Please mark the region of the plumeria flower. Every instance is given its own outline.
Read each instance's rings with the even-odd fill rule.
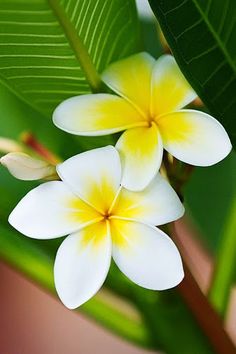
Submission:
[[[176,193],[166,181],[158,174],[149,186],[141,192],[132,192],[120,186],[121,178],[121,165],[118,152],[113,146],[92,150],[75,156],[58,165],[57,171],[62,180],[44,183],[31,191],[21,200],[9,217],[10,224],[26,236],[39,239],[51,239],[70,234],[62,243],[57,252],[54,269],[55,285],[62,302],[69,308],[76,308],[92,297],[101,287],[107,275],[112,257],[120,269],[129,279],[143,287],[150,289],[162,290],[176,286],[183,279],[183,268],[179,253],[175,245],[167,235],[155,226],[175,220],[183,215],[184,209]]]
[[[103,81],[120,97],[110,94],[91,94],[73,97],[66,100],[59,105],[54,112],[53,119],[56,126],[72,134],[92,136],[110,134],[126,130],[120,137],[116,145],[120,153],[124,172],[123,171],[122,185],[131,190],[143,190],[154,177],[158,171],[162,160],[163,148],[179,160],[196,166],[208,166],[216,163],[223,159],[231,150],[231,144],[227,134],[222,125],[208,114],[194,110],[181,109],[195,99],[196,95],[181,73],[173,57],[169,55],[161,56],[156,62],[148,53],[139,53],[121,61],[111,64],[102,75]]]
[[[6,153],[22,151],[23,149],[21,144],[16,141],[15,140],[3,137],[0,136],[0,153]]]

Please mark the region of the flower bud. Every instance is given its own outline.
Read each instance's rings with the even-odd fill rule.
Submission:
[[[45,179],[49,180],[58,179],[55,166],[52,165],[47,162],[30,156],[24,153],[20,152],[13,152],[3,156],[0,160],[1,164],[7,168],[12,175],[18,179],[23,180],[32,180]]]
[[[18,151],[22,151],[23,148],[22,148],[21,144],[20,144],[14,140],[2,137],[0,137],[0,152],[5,153],[15,152]]]

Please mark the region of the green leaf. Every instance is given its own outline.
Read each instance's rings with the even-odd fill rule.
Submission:
[[[190,179],[184,188],[184,198],[185,206],[189,215],[197,225],[199,236],[203,237],[204,242],[212,253],[216,256],[221,250],[222,237],[225,231],[225,227],[236,195],[236,186],[235,182],[236,178],[236,153],[233,151],[228,157],[221,162],[213,166],[206,168],[196,167]]]
[[[214,116],[225,126],[232,140],[235,147],[236,145],[236,124],[235,120],[236,112],[236,48],[235,44],[236,40],[236,11],[235,0],[164,0],[149,0],[153,10],[160,24],[164,34],[179,65],[188,80]]]
[[[55,107],[63,100],[72,96],[91,92],[98,80],[95,67],[99,73],[111,62],[137,51],[139,36],[138,23],[135,4],[134,0],[118,0],[114,1],[96,0],[81,1],[73,0],[68,1],[64,0],[40,0],[36,1],[28,0],[23,1],[7,0],[1,0],[0,5],[0,81],[27,103],[46,115],[50,115]]]
[[[227,222],[226,222],[224,230],[222,233],[222,238],[219,249],[218,256],[216,263],[215,273],[213,278],[211,287],[209,297],[212,303],[218,311],[223,316],[225,316],[228,309],[228,305],[232,286],[235,280],[236,249],[236,217],[235,219],[236,211],[236,194],[235,194],[230,212],[228,214]]]

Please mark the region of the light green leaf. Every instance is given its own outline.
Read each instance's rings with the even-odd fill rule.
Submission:
[[[113,1],[103,0],[61,0],[39,0],[35,1],[29,0],[22,1],[2,0],[0,4],[0,81],[26,102],[44,114],[50,115],[53,110],[62,100],[75,95],[89,93],[94,87],[99,79],[92,65],[93,63],[99,73],[111,62],[137,51],[139,35],[137,16],[134,0],[117,0]]]
[[[163,1],[159,0],[149,0],[150,3],[176,59],[183,72],[191,84],[214,116],[223,123],[232,139],[233,144],[236,146],[236,124],[235,120],[236,112],[236,48],[235,44],[236,40],[236,11],[235,0],[167,0]]]
[[[236,217],[235,219],[236,211],[236,193],[234,197],[230,212],[228,213],[228,217],[224,229],[222,233],[222,238],[219,249],[215,272],[212,283],[210,291],[209,297],[212,303],[218,311],[220,313],[224,316],[226,315],[228,308],[229,300],[233,283],[235,283],[235,275],[236,253]]]

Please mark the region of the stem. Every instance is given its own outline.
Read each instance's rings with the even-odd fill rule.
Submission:
[[[221,244],[219,248],[220,252],[219,252],[215,271],[209,296],[210,301],[217,310],[220,313],[224,316],[226,311],[232,283],[233,283],[235,273],[236,251],[236,197],[235,197],[224,228],[225,231],[222,238]]]
[[[56,156],[44,146],[36,139],[32,133],[31,133],[25,132],[27,133],[22,134],[21,139],[22,142],[32,150],[40,156],[45,160],[49,162],[49,163],[53,165],[57,165],[60,161],[60,159]]]
[[[217,313],[213,308],[204,295],[201,291],[198,285],[192,275],[187,266],[185,264],[185,277],[181,284],[178,287],[179,292],[192,312],[197,321],[211,343],[217,354],[235,354],[235,347],[231,340],[225,331],[223,327],[224,325],[221,319]],[[178,244],[179,237],[176,237],[177,230],[173,224],[172,231],[172,235],[175,242],[180,249],[181,253],[181,244]]]
[[[189,271],[187,267],[185,267],[185,277],[182,283],[177,287],[180,293],[184,299],[186,303],[191,310],[197,321],[208,338],[217,354],[235,354],[235,349],[234,345],[229,337],[225,331],[223,327],[224,325],[217,313],[216,313],[207,300],[207,298],[203,295],[196,282]]]
[[[170,182],[179,196],[181,200],[183,200],[182,189],[183,187],[189,179],[194,169],[194,166],[183,163],[179,161],[171,155],[168,153],[164,152],[163,160],[163,164],[166,170],[168,178]]]
[[[89,84],[93,93],[101,91],[101,86],[102,82],[92,61],[85,46],[69,19],[66,13],[62,7],[57,0],[48,0],[49,4],[53,10],[62,27],[73,50],[77,59],[78,59],[86,77]]]
[[[200,238],[198,233],[186,216],[174,222],[175,228],[176,229],[175,236],[175,241],[181,251],[181,255],[192,274],[198,285],[205,296],[209,292],[210,282],[212,277],[214,262],[213,258],[209,251],[206,248],[204,244]]]

